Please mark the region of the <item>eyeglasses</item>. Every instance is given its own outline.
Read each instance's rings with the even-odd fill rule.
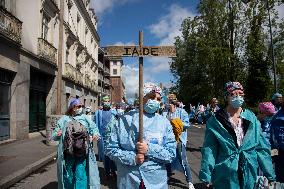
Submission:
[[[83,105],[77,105],[74,107],[79,108],[83,107],[81,106]]]

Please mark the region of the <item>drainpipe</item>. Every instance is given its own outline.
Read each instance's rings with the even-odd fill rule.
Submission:
[[[64,0],[60,0],[60,4],[59,21],[59,36],[58,53],[58,65],[57,82],[57,100],[56,113],[57,115],[61,115],[62,113],[62,109],[61,111],[62,106],[62,102],[61,98],[62,96],[61,92],[62,88],[62,69],[63,47],[63,29],[63,24],[64,18],[63,20],[64,12]]]

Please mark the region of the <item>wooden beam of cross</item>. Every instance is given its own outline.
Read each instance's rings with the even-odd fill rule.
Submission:
[[[139,30],[139,45],[137,46],[108,46],[105,48],[106,54],[106,56],[111,57],[139,57],[139,142],[143,142],[143,57],[162,57],[160,56],[169,57],[176,57],[176,50],[174,46],[143,46],[143,32]]]

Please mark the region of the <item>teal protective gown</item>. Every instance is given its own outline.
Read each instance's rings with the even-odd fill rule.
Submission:
[[[136,156],[136,144],[138,140],[139,122],[139,114],[133,112],[120,116],[118,120],[113,119],[110,124],[109,131],[107,132],[106,155],[116,162],[117,168],[117,185],[119,189],[138,189],[142,178],[146,189],[167,189],[167,174],[165,164],[171,162],[174,158],[176,154],[176,141],[169,121],[164,117],[158,114],[143,114],[144,128],[144,141],[148,143],[148,153],[146,154],[146,158],[143,164],[137,165],[135,160]]]
[[[206,130],[202,152],[202,156],[201,169],[199,175],[200,180],[204,182],[212,183],[214,188],[219,189],[253,189],[256,181],[258,168],[260,167],[267,178],[272,181],[276,179],[272,165],[270,148],[262,134],[260,124],[255,115],[250,110],[245,110],[241,113],[241,117],[249,121],[249,126],[243,141],[242,145],[238,148],[234,142],[232,135],[224,128],[214,115],[207,121]],[[240,187],[239,177],[243,178],[243,183]],[[242,171],[242,175],[238,175],[238,166]]]
[[[68,116],[63,116],[63,117],[59,119],[55,128],[52,134],[52,135],[54,139],[59,141],[59,143],[57,151],[57,167],[58,185],[58,189],[65,189],[63,176],[63,172],[66,168],[63,151],[63,140],[65,135],[67,123],[72,119]],[[99,189],[100,187],[100,181],[97,162],[96,163],[96,158],[93,149],[89,149],[89,154],[87,158],[87,164],[86,162],[87,167],[88,187],[88,189]],[[100,136],[99,133],[98,129],[93,121],[90,120],[90,118],[83,114],[84,115],[75,116],[74,119],[75,119],[88,128],[88,131],[92,137],[94,135]],[[62,132],[62,133],[61,137],[57,137],[57,133],[61,128]]]

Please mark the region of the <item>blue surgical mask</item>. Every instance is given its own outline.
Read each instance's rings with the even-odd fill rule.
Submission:
[[[230,105],[231,103],[232,107],[236,108],[240,108],[244,102],[244,98],[241,96],[235,96],[237,97],[232,97],[230,100]]]
[[[110,102],[103,102],[103,107],[108,108],[110,108],[111,104]]]
[[[77,115],[81,115],[83,112],[83,108],[82,107],[77,109],[76,108],[75,114]]]
[[[160,107],[160,102],[159,102],[156,100],[149,99],[145,105],[144,103],[144,108],[145,112],[146,112],[150,114],[154,114]]]
[[[124,114],[124,110],[122,109],[117,109],[117,115],[123,115]]]

